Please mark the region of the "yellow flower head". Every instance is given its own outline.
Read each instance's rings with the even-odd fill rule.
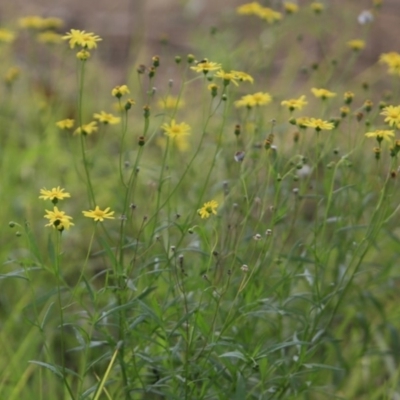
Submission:
[[[85,49],[83,49],[76,53],[76,57],[82,61],[85,61],[90,58],[91,55],[89,51]]]
[[[272,100],[271,96],[267,93],[262,92],[258,92],[253,94],[244,96],[239,100],[234,103],[237,108],[242,107],[253,108],[251,107],[265,105],[269,104]]]
[[[308,120],[304,122],[304,125],[308,127],[315,128],[316,131],[318,132],[322,130],[331,130],[334,128],[334,124],[327,121],[321,120],[323,119],[309,118]]]
[[[98,205],[97,207],[96,205],[95,210],[83,211],[82,212],[84,216],[89,218],[93,218],[95,222],[99,221],[103,223],[104,219],[114,219],[113,215],[115,211],[110,211],[110,209],[108,206],[105,210],[101,210]]]
[[[0,29],[0,43],[2,42],[7,43],[11,43],[14,41],[16,36],[15,33],[10,30],[6,29],[2,28],[4,29]]]
[[[206,75],[209,71],[217,71],[221,69],[221,64],[213,62],[211,62],[206,59],[204,59],[196,64],[195,66],[189,67],[193,70],[197,72],[202,72]]]
[[[238,86],[237,79],[238,81],[238,76],[231,72],[226,72],[221,69],[222,70],[217,71],[215,75],[215,77],[220,78],[223,80],[224,86],[226,86],[231,82],[236,86]]]
[[[299,128],[304,129],[308,127],[307,123],[309,122],[310,118],[308,117],[299,117],[294,120],[295,123]]]
[[[113,88],[111,93],[113,97],[121,98],[123,95],[131,93],[130,92],[127,86],[128,85],[121,85]]]
[[[102,111],[99,113],[95,113],[93,116],[93,118],[104,124],[116,124],[120,123],[121,118],[119,117],[117,117],[112,114]]]
[[[73,218],[65,214],[65,212],[61,211],[55,206],[53,210],[54,211],[51,211],[45,210],[47,214],[43,217],[49,220],[49,223],[44,226],[51,226],[59,230],[59,231],[63,231],[65,229],[69,229],[71,225],[72,227],[74,224],[70,221]]]
[[[184,106],[185,103],[184,100],[174,96],[168,95],[165,98],[161,99],[159,99],[158,103],[157,103],[159,107],[165,110],[173,110],[178,109]]]
[[[61,188],[59,186],[48,191],[46,188],[41,189],[40,192],[41,196],[39,196],[39,199],[47,200],[51,200],[55,205],[58,201],[58,200],[62,200],[65,198],[69,198],[71,197],[69,193],[68,192],[64,192],[65,189]]]
[[[293,14],[299,11],[299,7],[296,3],[290,2],[285,2],[283,5],[284,9],[287,14]]]
[[[379,143],[383,140],[391,141],[391,137],[394,137],[395,135],[393,130],[377,130],[375,131],[367,132],[365,135],[366,137],[371,138],[376,138]]]
[[[189,125],[183,122],[179,124],[176,124],[175,120],[173,119],[170,124],[164,123],[161,127],[164,131],[166,135],[173,139],[176,138],[184,136],[189,135],[191,129]]]
[[[321,13],[324,9],[324,5],[322,3],[318,2],[312,2],[310,6],[313,11],[317,14]]]
[[[4,77],[4,81],[8,84],[12,84],[19,76],[21,71],[20,70],[18,67],[10,67],[7,71]]]
[[[303,107],[304,106],[308,104],[308,103],[305,99],[307,98],[303,95],[297,99],[293,99],[285,100],[281,102],[281,105],[284,106],[288,107],[289,111],[293,111],[296,109],[301,110]]]
[[[385,107],[380,114],[386,117],[384,121],[390,126],[393,127],[399,127],[400,125],[400,106],[394,106],[388,105],[390,106]]]
[[[39,16],[28,16],[18,19],[18,23],[21,28],[28,29],[34,29],[41,30],[43,27],[43,18]]]
[[[71,29],[70,32],[67,32],[66,35],[61,38],[64,40],[68,40],[71,49],[75,47],[75,46],[79,46],[85,49],[90,49],[97,48],[97,42],[102,40],[101,38],[93,33],[83,31],[79,30]]]
[[[320,88],[312,88],[311,90],[315,97],[320,98],[323,100],[327,99],[328,98],[335,97],[336,95],[337,94],[326,89]]]
[[[76,122],[72,119],[63,119],[65,120],[58,121],[56,124],[57,127],[64,130],[70,129],[74,126],[74,122]]]
[[[89,135],[97,131],[98,130],[97,123],[96,121],[92,121],[91,123],[85,124],[78,128],[74,131],[74,135],[82,134],[85,135]]]
[[[197,211],[201,218],[209,218],[212,214],[216,215],[217,214],[217,210],[218,204],[215,200],[211,200],[211,201],[204,203],[203,207],[201,208]]]
[[[389,68],[388,73],[394,75],[400,75],[400,54],[396,52],[388,52],[390,53],[385,53],[381,55],[379,61],[382,63],[386,64]]]
[[[248,74],[244,72],[240,71],[232,70],[231,73],[234,74],[239,81],[249,81],[250,83],[254,83],[254,78]]]
[[[355,51],[359,51],[365,48],[366,45],[364,40],[356,39],[355,39],[347,42],[347,46],[351,49]]]
[[[354,93],[349,91],[348,91],[344,93],[344,100],[345,104],[351,104],[353,100],[354,96]]]
[[[270,24],[281,20],[282,18],[282,14],[279,12],[273,10],[273,9],[266,7],[262,7],[262,9],[257,12],[256,15],[265,20]]]
[[[247,3],[242,5],[238,7],[237,8],[236,10],[239,15],[255,15],[262,10],[263,7],[257,2],[250,2],[252,3]]]

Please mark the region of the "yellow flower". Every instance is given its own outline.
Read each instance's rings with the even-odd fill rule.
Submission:
[[[104,219],[114,219],[113,215],[115,211],[109,211],[110,209],[108,206],[105,210],[101,210],[98,205],[97,207],[96,205],[95,210],[83,211],[81,212],[85,215],[84,216],[89,218],[93,218],[95,222],[99,221],[103,223]]]
[[[197,65],[195,66],[189,67],[193,70],[197,72],[202,72],[205,74],[206,74],[210,71],[216,71],[221,69],[221,64],[213,62],[210,62],[206,59],[203,60],[197,63]]]
[[[242,107],[253,108],[251,107],[265,105],[269,104],[272,100],[271,96],[267,93],[259,92],[253,94],[244,96],[239,100],[234,103],[237,108]]]
[[[347,46],[353,50],[355,51],[359,51],[365,48],[366,45],[364,40],[356,39],[355,39],[347,42]]]
[[[78,128],[74,131],[74,135],[80,134],[89,135],[97,131],[98,130],[97,123],[96,121],[92,121],[91,123],[85,124]]]
[[[69,193],[68,192],[64,192],[65,189],[61,188],[59,186],[48,191],[46,188],[41,189],[40,192],[41,196],[39,196],[39,199],[47,200],[51,200],[55,205],[58,201],[58,200],[62,200],[65,198],[69,198],[71,197]]]
[[[97,42],[102,40],[101,38],[93,33],[83,31],[79,30],[71,29],[69,33],[68,31],[65,36],[62,37],[63,40],[69,40],[69,44],[71,49],[76,46],[80,46],[86,49],[90,49],[97,48]]]
[[[210,217],[212,214],[216,215],[217,213],[216,209],[217,211],[218,204],[215,200],[211,200],[211,201],[204,203],[203,207],[201,208],[197,211],[198,213],[203,219],[206,218]]]
[[[90,52],[85,49],[83,49],[76,53],[76,57],[82,61],[86,61],[91,56]]]
[[[324,100],[328,98],[335,97],[337,93],[331,92],[329,90],[321,88],[312,88],[311,90],[315,97],[320,98]]]
[[[6,29],[0,29],[0,42],[9,43],[13,42],[15,39],[15,33],[10,30]]]
[[[158,103],[157,103],[159,107],[166,110],[168,109],[173,110],[181,108],[184,104],[184,100],[174,96],[168,95],[165,98],[161,99],[159,99]]]
[[[310,118],[308,117],[299,117],[294,120],[295,124],[300,128],[303,129],[307,128],[308,125],[306,124],[309,122]]]
[[[310,6],[313,11],[317,14],[321,13],[324,9],[324,5],[322,3],[318,2],[312,2]]]
[[[391,141],[391,139],[390,138],[395,136],[394,131],[392,130],[377,130],[375,131],[366,133],[365,136],[369,138],[376,138],[379,143],[383,140]]]
[[[285,2],[283,6],[284,6],[284,9],[287,14],[292,14],[298,12],[299,8],[299,7],[296,3],[290,2]]]
[[[247,3],[242,5],[238,7],[237,8],[236,10],[239,15],[256,15],[263,7],[257,2],[253,2],[251,3]]]
[[[74,126],[74,122],[76,122],[72,119],[63,119],[65,120],[58,121],[56,124],[56,126],[63,130],[70,129]]]
[[[396,75],[400,75],[400,54],[396,52],[388,52],[390,53],[385,53],[381,55],[379,61],[382,63],[386,64],[389,68],[388,73],[391,74]]]
[[[116,117],[112,114],[101,111],[100,113],[96,113],[93,115],[94,119],[96,119],[100,122],[104,123],[105,124],[117,124],[119,123],[121,119],[120,117]]]
[[[291,99],[282,101],[281,104],[283,106],[287,106],[290,111],[294,111],[296,109],[301,110],[303,107],[304,106],[308,104],[308,102],[304,99],[307,98],[303,95],[296,99]]]
[[[322,130],[330,130],[334,128],[334,124],[327,121],[321,120],[323,119],[309,118],[308,120],[304,122],[304,125],[308,127],[315,128],[316,131],[318,132]]]
[[[42,29],[43,25],[43,18],[39,16],[28,16],[18,19],[18,23],[21,28],[30,29],[35,29],[39,30]]]
[[[164,123],[161,127],[165,132],[165,134],[171,138],[176,138],[188,135],[189,134],[191,129],[189,125],[183,122],[179,124],[176,124],[174,119],[172,119],[170,124]]]
[[[123,95],[131,93],[130,92],[127,86],[128,85],[121,85],[119,86],[115,86],[117,87],[113,88],[111,93],[113,97],[121,98]]]
[[[390,126],[395,127],[399,127],[400,125],[400,106],[390,106],[392,105],[385,107],[380,114],[386,117],[384,121]]]
[[[59,231],[63,231],[65,229],[69,229],[69,227],[75,225],[69,220],[72,220],[72,217],[66,215],[65,212],[61,211],[56,207],[54,207],[53,211],[51,211],[45,210],[47,214],[43,217],[49,219],[49,223],[44,226],[51,226],[58,229]]]
[[[244,72],[240,71],[232,70],[231,73],[234,74],[239,81],[250,81],[248,82],[254,83],[254,78],[248,74]]]
[[[219,70],[215,75],[215,77],[220,78],[223,80],[224,86],[226,86],[231,82],[236,86],[238,86],[238,84],[236,80],[238,79],[237,75],[231,72],[226,72],[222,70]]]
[[[63,27],[64,26],[64,22],[62,19],[55,17],[49,17],[47,18],[43,18],[41,24],[41,29],[50,29],[48,30],[54,29],[58,29]]]
[[[18,67],[12,67],[10,68],[9,68],[4,77],[4,81],[8,84],[10,84],[14,82],[19,76],[21,71],[20,70]]]
[[[354,93],[350,91],[346,91],[344,94],[344,100],[345,104],[351,104],[354,97]]]
[[[341,108],[340,106],[340,110],[341,116],[342,118],[346,117],[350,112],[350,108],[347,106],[342,106]]]
[[[61,43],[62,39],[61,35],[53,31],[49,30],[49,31],[42,32],[37,35],[37,38],[38,42],[48,44],[57,44]]]
[[[257,12],[256,15],[265,20],[269,23],[271,24],[278,21],[282,19],[282,14],[279,12],[273,10],[273,9],[266,7],[262,7],[262,9]]]

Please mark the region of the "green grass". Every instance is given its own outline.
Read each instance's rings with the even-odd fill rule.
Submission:
[[[176,54],[165,44],[156,67],[154,59],[140,60],[147,68],[131,65],[125,83],[131,92],[118,99],[110,94],[113,86],[98,56],[106,36],[85,62],[75,58],[80,46],[70,49],[66,40],[54,45],[37,43],[37,30],[17,28],[17,20],[8,25],[16,40],[0,42],[0,72],[5,78],[0,88],[1,166],[1,314],[0,397],[10,399],[288,399],[391,399],[399,397],[399,322],[397,304],[399,280],[397,269],[399,246],[396,126],[390,127],[380,114],[385,106],[399,104],[398,75],[388,74],[383,63],[366,64],[346,43],[357,37],[369,41],[369,26],[355,23],[360,10],[354,4],[344,13],[333,3],[318,15],[307,4],[272,26],[256,16],[238,16],[233,8],[220,15],[214,29],[200,27],[189,34],[196,55]],[[43,216],[55,206],[39,198],[41,188],[63,187],[71,196],[55,204],[72,219],[73,225],[60,230]],[[211,70],[207,75],[193,70],[203,59],[222,64],[222,69],[246,72],[255,81],[224,84]],[[120,124],[98,124],[98,131],[86,135],[73,135],[74,130],[90,121],[102,110],[120,117]],[[234,105],[242,96],[267,91],[273,98],[269,104],[239,108]],[[335,124],[331,131],[300,127],[294,119],[305,116]],[[191,133],[183,138],[168,137],[166,130],[172,120],[190,125]],[[81,212],[109,206],[114,218],[95,223]],[[308,103],[302,110],[289,111],[280,101],[305,95]],[[366,132],[393,129],[395,136],[382,141],[364,136]],[[326,88],[337,95],[324,101],[311,94],[311,88]],[[355,94],[347,116],[340,116],[347,90]],[[219,206],[203,219],[198,210],[213,199]],[[180,107],[162,108],[169,94],[183,102]],[[62,131],[55,123],[70,117],[75,127]],[[19,77],[5,77],[13,66],[20,67]],[[214,98],[207,86],[216,83],[219,89]],[[130,97],[136,102],[130,110],[123,108]],[[374,23],[379,23],[379,8],[374,8]],[[340,35],[330,33],[335,26],[342,26]],[[370,112],[366,100],[373,101]]]

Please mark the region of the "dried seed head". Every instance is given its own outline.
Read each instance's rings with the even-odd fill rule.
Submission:
[[[272,234],[272,230],[271,229],[267,229],[265,234],[267,235],[265,236],[271,236]]]
[[[257,233],[257,235],[256,233],[253,237],[253,239],[257,241],[261,240],[262,236],[261,235]]]
[[[241,270],[246,273],[248,272],[249,268],[246,264],[245,264],[241,266]]]
[[[242,162],[245,156],[245,152],[243,151],[239,151],[235,153],[234,158],[236,162]]]

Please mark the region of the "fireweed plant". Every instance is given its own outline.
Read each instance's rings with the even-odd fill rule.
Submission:
[[[374,0],[366,11],[356,2],[345,6],[330,2],[250,2],[230,10],[210,32],[206,40],[204,30],[191,38],[192,54],[176,54],[164,42],[163,53],[126,66],[127,76],[115,87],[98,55],[108,38],[100,32],[72,29],[65,33],[62,19],[28,16],[0,27],[1,119],[2,266],[1,279],[1,362],[0,394],[3,399],[355,399],[392,399],[400,396],[400,324],[398,316],[399,193],[400,109],[400,54],[397,48],[373,50],[370,31],[380,21],[382,1]],[[378,54],[373,60],[360,58],[364,51]]]

